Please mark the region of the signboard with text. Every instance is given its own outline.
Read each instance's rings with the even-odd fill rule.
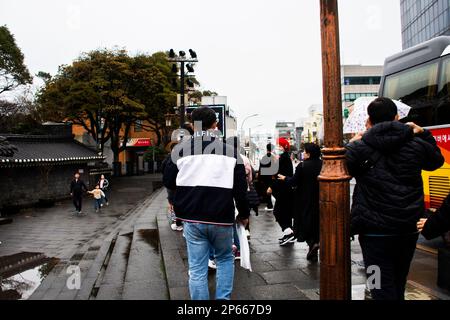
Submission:
[[[218,125],[218,130],[222,133],[222,137],[227,137],[226,132],[226,124],[225,109],[225,105],[207,105],[203,106],[192,106],[186,107],[186,114],[190,116],[191,113],[196,109],[200,107],[208,107],[215,111],[217,119]]]

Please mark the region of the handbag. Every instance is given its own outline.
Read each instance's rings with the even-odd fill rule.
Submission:
[[[249,206],[249,207],[253,208],[254,207],[258,207],[260,204],[260,200],[259,196],[254,187],[253,184],[251,184],[249,185],[249,189],[247,192],[247,199]]]

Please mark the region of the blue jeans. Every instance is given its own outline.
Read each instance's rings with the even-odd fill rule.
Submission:
[[[102,202],[102,198],[98,199],[94,199],[94,204],[95,210],[99,210],[101,207],[103,200]]]
[[[192,300],[209,300],[208,277],[208,260],[210,256],[210,251],[213,247],[217,266],[216,277],[216,300],[230,300],[233,287],[234,273],[234,259],[232,251],[233,237],[233,226],[220,226],[204,224],[190,223],[184,222],[184,234],[186,239],[188,255],[190,277],[189,278],[189,289]]]

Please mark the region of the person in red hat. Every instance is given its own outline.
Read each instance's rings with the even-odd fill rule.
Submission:
[[[292,202],[294,196],[293,189],[285,184],[278,180],[273,180],[273,188],[269,188],[268,193],[272,193],[276,200],[274,210],[274,215],[282,230],[283,234],[278,243],[282,246],[295,243],[296,239],[294,234],[292,222],[293,217]],[[294,173],[293,165],[289,154],[290,148],[290,144],[288,140],[284,138],[278,138],[277,143],[281,154],[278,161],[279,165],[278,171],[275,177],[279,175],[288,177],[292,177]]]

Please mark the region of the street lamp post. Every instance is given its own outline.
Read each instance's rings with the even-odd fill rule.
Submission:
[[[320,294],[321,300],[351,300],[350,241],[349,182],[351,178],[348,173],[345,162],[345,148],[343,148],[342,111],[340,65],[339,34],[338,7],[337,0],[320,0],[323,77],[324,127],[325,131],[324,140],[325,147],[323,151],[323,168],[319,177],[320,185]]]
[[[181,78],[180,85],[180,126],[182,126],[185,122],[185,63],[184,61],[180,61],[180,80]]]
[[[243,132],[245,136],[245,134],[243,130],[245,122],[249,119],[255,117],[259,116],[259,114],[255,114],[248,116],[246,118],[245,117],[241,125],[240,135],[241,134],[242,136]],[[241,146],[243,142],[242,140],[244,139],[240,139],[241,141]],[[244,138],[243,136],[242,138]]]
[[[260,128],[264,125],[260,124],[254,127],[250,127],[249,130],[249,148],[250,146],[249,157],[251,160],[252,158],[254,163],[254,157],[255,153],[252,147],[252,133],[251,135],[252,129]]]

